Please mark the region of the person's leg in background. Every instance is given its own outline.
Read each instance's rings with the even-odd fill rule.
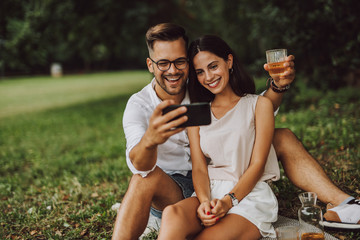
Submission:
[[[331,181],[317,161],[311,156],[291,130],[283,128],[284,129],[275,129],[273,144],[277,155],[283,166],[286,175],[294,185],[305,191],[309,191],[317,193],[318,199],[326,204],[330,203],[334,205],[339,205],[349,198],[351,200],[350,196],[341,190]]]

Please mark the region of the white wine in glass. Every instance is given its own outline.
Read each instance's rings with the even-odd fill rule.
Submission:
[[[269,67],[269,75],[273,78],[277,78],[281,77],[282,73],[283,75],[287,69],[287,67],[284,67],[285,60],[287,56],[287,49],[273,49],[271,50],[267,50],[266,53],[267,63]]]

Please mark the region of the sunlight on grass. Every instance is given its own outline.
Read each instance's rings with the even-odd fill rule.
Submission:
[[[31,77],[19,79],[13,79],[0,81],[0,118],[11,116],[21,113],[31,112],[44,110],[56,107],[61,107],[86,102],[90,100],[95,100],[135,91],[139,89],[151,80],[151,76],[146,70],[140,71],[129,71],[105,73],[77,75],[66,76],[61,78],[41,77]]]
[[[121,72],[68,76],[58,79],[45,77],[14,79],[0,82],[0,110],[2,118],[0,124],[0,239],[111,239],[116,213],[111,207],[116,203],[121,202],[127,189],[131,173],[126,164],[125,155],[126,143],[122,125],[123,114],[128,98],[150,81],[151,77],[147,71]],[[299,138],[304,145],[323,167],[329,177],[344,191],[354,196],[358,196],[360,192],[358,181],[360,177],[360,114],[359,89],[345,88],[324,93],[308,88],[304,86],[293,86],[276,117],[276,128],[290,128]],[[300,205],[297,194],[302,191],[295,187],[285,175],[282,168],[282,180],[273,183],[272,187],[279,203],[279,214],[295,219]],[[329,233],[341,239],[360,239],[360,233],[333,231]],[[260,93],[265,86],[266,79],[257,79],[256,84]],[[156,239],[157,233],[153,232],[144,239]],[[319,202],[320,206],[325,210],[325,204]],[[9,109],[6,116],[2,110]],[[18,117],[20,113],[27,113]]]

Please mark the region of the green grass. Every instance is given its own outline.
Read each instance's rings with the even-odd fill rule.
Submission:
[[[126,190],[130,175],[125,162],[125,141],[122,129],[122,115],[127,100],[131,94],[149,82],[151,76],[145,71],[135,71],[73,76],[56,79],[46,77],[0,81],[0,239],[110,239],[116,214],[110,207],[116,202],[120,202]],[[331,179],[346,192],[359,197],[360,159],[360,114],[359,89],[342,89],[337,92],[321,93],[315,90],[308,90],[299,84],[286,95],[285,104],[276,118],[276,126],[291,128],[303,142],[306,148],[321,162]],[[279,200],[280,214],[296,219],[296,211],[300,204],[297,195],[301,190],[295,188],[286,177],[272,186]],[[360,239],[359,233],[334,231],[334,235],[348,239]]]
[[[75,103],[85,103],[90,100],[100,99],[107,97],[116,96],[120,94],[126,94],[134,91],[137,86],[144,83],[144,79],[150,79],[151,77],[147,71],[123,71],[120,76],[118,72],[64,76],[60,78],[41,77],[37,77],[3,80],[1,82],[0,94],[1,98],[0,105],[0,118],[14,115],[20,113],[24,113],[51,109],[55,107],[63,107]]]
[[[0,239],[74,239],[79,238],[108,239],[111,235],[115,212],[110,210],[112,204],[121,199],[126,189],[130,174],[125,163],[125,141],[122,129],[122,115],[130,93],[142,88],[150,79],[147,72],[123,72],[118,73],[76,76],[70,76],[64,79],[52,79],[48,78],[20,80],[11,80],[0,83],[0,90],[4,86],[13,93],[12,98],[0,96],[3,105],[20,105],[25,104],[30,108],[21,113],[13,112],[11,116],[0,119],[0,225]],[[52,109],[40,111],[41,101],[28,102],[32,97],[29,91],[25,96],[19,89],[24,82],[24,90],[31,86],[41,86],[41,82],[50,87],[43,92],[55,94],[43,94],[41,98],[53,103]],[[56,101],[62,97],[60,89],[64,89],[65,93],[73,90],[71,83],[78,87],[83,86],[81,98],[73,97],[71,102],[67,97],[60,108]],[[98,87],[89,89],[88,84]],[[37,97],[38,92],[30,91]],[[12,92],[11,83],[16,90]],[[74,90],[73,95],[77,95]]]
[[[346,88],[336,91],[320,92],[314,89],[307,89],[302,85],[298,83],[296,87],[287,97],[293,99],[286,99],[292,104],[285,104],[285,112],[280,111],[276,118],[276,127],[285,127],[290,129],[297,135],[304,145],[307,150],[319,161],[329,177],[340,189],[349,194],[356,197],[360,197],[360,186],[359,184],[360,176],[360,96],[359,89],[353,88]],[[301,205],[297,196],[301,191],[292,185],[290,181],[284,176],[281,180],[273,184],[273,188],[279,202],[279,214],[297,219],[297,210]],[[324,229],[328,232],[334,235],[340,239],[360,239],[360,232],[342,231],[331,229]],[[326,206],[324,203],[318,202],[325,212]]]

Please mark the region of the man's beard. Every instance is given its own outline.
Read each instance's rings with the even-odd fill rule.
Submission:
[[[162,76],[163,82],[160,82],[156,77],[155,79],[157,83],[157,85],[158,85],[168,94],[173,96],[182,93],[185,88],[186,84],[186,82],[182,85],[181,85],[179,90],[175,92],[171,91],[170,92],[171,87],[170,89],[166,86],[165,81],[168,81],[163,77]],[[183,81],[181,80],[179,79],[179,81]]]

